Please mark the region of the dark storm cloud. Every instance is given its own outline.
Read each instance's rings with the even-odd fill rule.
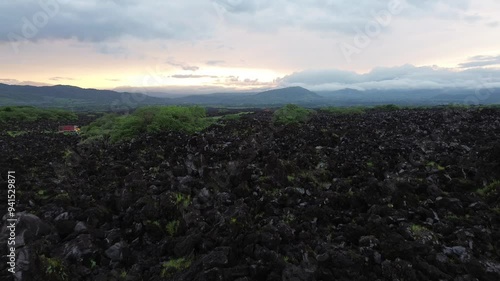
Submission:
[[[2,13],[0,20],[0,41],[10,41],[15,34],[31,40],[48,39],[67,39],[74,38],[81,41],[99,42],[127,36],[146,39],[186,39],[201,38],[207,35],[211,31],[210,21],[215,17],[206,11],[212,8],[210,4],[198,1],[183,1],[181,5],[176,1],[131,1],[63,0],[18,0],[16,1],[1,1],[0,6]]]
[[[471,20],[475,20],[477,16],[467,14],[472,0],[360,0],[356,1],[346,0],[296,0],[292,1],[284,0],[269,1],[265,0],[212,0],[220,18],[226,22],[244,27],[244,28],[263,32],[276,30],[285,27],[293,27],[316,32],[336,32],[346,34],[357,34],[359,28],[363,28],[368,24],[379,19],[382,14],[385,18],[386,12],[391,11],[391,7],[397,7],[398,12],[392,13],[389,22],[396,18],[408,18],[419,19],[426,17],[456,20],[461,18]]]
[[[282,86],[303,86],[309,89],[316,90],[334,90],[348,88],[353,88],[362,90],[367,89],[437,89],[461,87],[465,88],[490,87],[488,86],[500,87],[500,69],[494,69],[478,68],[465,70],[459,72],[444,68],[432,67],[416,67],[412,65],[403,65],[405,66],[386,68],[376,68],[365,74],[359,74],[342,70],[304,71],[296,73],[286,76],[279,81]],[[475,57],[490,62],[486,57]]]
[[[221,22],[240,26],[245,29],[257,30],[266,32],[281,28],[295,27],[312,31],[335,31],[343,33],[356,33],[355,27],[362,27],[368,22],[374,19],[374,14],[387,9],[389,3],[399,3],[407,7],[401,16],[409,17],[419,11],[432,15],[433,7],[439,4],[449,8],[450,12],[467,11],[470,0],[437,0],[433,1],[399,0],[382,1],[366,0],[353,1],[341,0],[296,0],[292,1],[278,0],[274,1],[254,0],[207,0],[162,1],[146,0],[141,1],[129,0],[109,0],[105,1],[91,0],[17,0],[15,1],[1,1],[0,6],[2,13],[0,20],[0,41],[11,41],[15,38],[25,38],[30,40],[53,39],[76,39],[81,41],[100,42],[126,37],[149,39],[194,40],[213,36]]]
[[[494,65],[500,65],[500,55],[498,56],[477,56],[470,58],[468,62],[462,63],[459,65],[461,68],[465,68],[480,67]]]

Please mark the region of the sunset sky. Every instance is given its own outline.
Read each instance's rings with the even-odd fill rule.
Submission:
[[[201,92],[235,89],[244,90],[299,85],[315,90],[336,89],[350,87],[361,89],[411,87],[431,88],[438,87],[475,87],[479,82],[500,87],[500,1],[494,0],[361,0],[357,1],[339,0],[187,0],[180,1],[125,0],[18,0],[0,2],[0,83],[15,84],[65,84],[83,87],[114,89],[149,88],[159,91],[181,92],[186,91]]]

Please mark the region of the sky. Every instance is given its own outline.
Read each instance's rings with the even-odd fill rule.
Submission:
[[[368,89],[475,87],[500,87],[500,1],[496,0],[275,0],[163,0],[18,0],[0,2],[0,83],[40,85],[62,84],[90,88],[183,93],[204,93],[220,91],[268,89],[277,87],[300,86],[317,91],[347,88]]]

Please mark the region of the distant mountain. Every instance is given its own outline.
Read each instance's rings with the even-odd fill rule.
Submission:
[[[287,88],[277,89],[256,93],[221,93],[202,95],[194,95],[172,99],[173,102],[180,104],[191,104],[214,105],[226,105],[249,106],[283,105],[288,103],[307,104],[318,103],[324,99],[315,93],[301,87],[289,87]]]
[[[0,84],[0,105],[26,105],[43,106],[74,107],[96,106],[107,107],[111,106],[120,107],[135,107],[136,105],[153,104],[163,104],[168,103],[169,99],[156,98],[141,94],[121,93],[107,90],[87,89],[71,86],[62,85],[37,87],[33,86],[27,86]]]
[[[257,103],[276,104],[299,103],[312,103],[319,102],[323,100],[323,98],[317,94],[306,89],[301,87],[290,87],[286,88],[271,90],[259,93],[247,98]]]
[[[77,109],[82,108],[97,107],[104,110],[133,108],[138,106],[155,104],[162,105],[169,104],[190,105],[194,104],[206,106],[241,106],[256,107],[279,106],[290,103],[298,104],[311,107],[362,105],[366,106],[384,104],[417,105],[439,105],[452,103],[467,104],[500,104],[500,89],[484,89],[478,92],[472,89],[429,89],[373,90],[360,91],[353,89],[345,89],[334,91],[313,92],[301,87],[292,87],[277,89],[256,93],[241,92],[183,96],[174,98],[161,98],[135,93],[124,93],[107,90],[85,89],[64,85],[38,87],[0,84],[0,105],[29,105],[51,107],[63,107]]]
[[[159,104],[189,104],[212,105],[236,105],[243,106],[247,105],[251,106],[256,105],[280,105],[290,103],[309,104],[323,100],[323,98],[315,93],[300,87],[293,87],[278,89],[257,93],[219,93],[200,95],[192,95],[175,98],[163,98],[153,97],[141,94],[123,93],[107,90],[85,89],[72,86],[62,86],[64,85],[38,87],[0,84],[0,105],[25,105],[71,107],[102,106],[111,106],[115,105],[131,107],[138,105]]]
[[[240,93],[237,92],[233,93],[220,93],[197,95],[191,95],[179,97],[172,100],[177,104],[191,104],[212,105],[237,105],[241,104],[245,102],[249,96],[255,95],[257,93]]]
[[[401,105],[440,105],[453,103],[464,104],[496,104],[500,103],[500,89],[483,89],[478,93],[473,89],[392,89],[386,90],[378,89],[361,91],[350,89],[345,89],[336,91],[321,91],[317,93],[321,96],[327,98],[327,103],[341,106],[360,105],[400,104]]]
[[[344,89],[332,91],[319,91],[316,93],[320,96],[330,98],[335,97],[333,98],[344,97],[353,97],[361,95],[365,92],[354,89],[348,88],[346,88]]]

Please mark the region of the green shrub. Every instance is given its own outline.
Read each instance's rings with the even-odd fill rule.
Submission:
[[[146,127],[144,127],[145,123],[139,116],[129,115],[131,116],[121,116],[115,119],[115,126],[111,132],[110,136],[112,141],[117,141],[121,139],[129,139],[142,133],[146,131]]]
[[[60,109],[45,109],[28,106],[6,106],[4,107],[0,107],[0,123],[4,122],[13,121],[17,121],[32,122],[43,119],[48,120],[77,120],[78,116],[72,112]]]
[[[185,196],[184,194],[180,193],[176,193],[176,205],[179,207],[187,208],[191,203],[192,202],[191,197],[190,195]]]
[[[498,181],[494,181],[488,185],[483,188],[477,190],[477,193],[482,196],[488,196],[497,192],[500,190],[500,181],[496,180]]]
[[[178,230],[178,229],[180,222],[177,220],[173,220],[175,221],[170,221],[166,226],[166,230],[170,237],[174,237]]]
[[[178,272],[182,271],[190,267],[191,263],[190,259],[183,258],[179,258],[177,259],[173,259],[163,263],[162,266],[161,277],[164,278],[169,277],[174,274]]]
[[[55,258],[48,258],[43,255],[39,257],[40,259],[41,266],[45,269],[41,277],[46,280],[64,281],[69,280],[67,270],[62,260]]]
[[[109,137],[115,128],[116,123],[119,116],[115,114],[106,114],[93,122],[87,126],[81,128],[81,135],[87,139],[91,140],[100,138]]]
[[[149,106],[138,109],[130,115],[119,116],[114,114],[108,114],[98,119],[89,125],[82,128],[81,132],[83,137],[87,139],[108,138],[113,142],[130,139],[142,133],[151,133],[163,131],[180,131],[188,133],[193,133],[204,129],[213,123],[207,116],[204,108],[197,106],[190,107],[174,106]]]
[[[413,233],[418,234],[423,232],[427,230],[425,227],[419,225],[413,224],[410,228]]]
[[[206,112],[204,108],[197,106],[190,107],[172,106],[166,107],[147,107],[138,109],[136,113],[144,122],[147,127],[147,132],[155,132],[167,130],[182,131],[189,133],[193,133],[197,131],[201,131],[212,123],[206,118]]]
[[[273,117],[273,122],[279,124],[288,124],[301,123],[306,122],[315,111],[308,109],[292,104],[288,104],[274,112]]]
[[[23,131],[7,131],[7,134],[12,137],[14,138],[18,136],[21,136],[28,133],[29,132]]]

